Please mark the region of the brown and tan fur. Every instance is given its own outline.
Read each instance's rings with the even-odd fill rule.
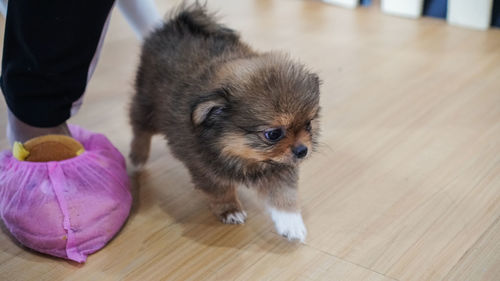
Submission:
[[[299,146],[305,146],[309,153],[315,149],[318,131],[319,97],[319,80],[316,74],[309,72],[305,67],[280,52],[258,53],[241,41],[238,34],[220,24],[199,5],[180,8],[161,28],[154,32],[145,40],[135,84],[136,92],[131,104],[130,116],[134,135],[130,157],[134,165],[143,165],[148,158],[151,136],[159,133],[165,136],[174,155],[187,166],[195,186],[208,195],[212,211],[222,221],[228,223],[243,223],[245,216],[235,190],[238,183],[254,187],[270,207],[287,212],[298,212],[297,195],[298,165],[305,157],[299,157],[291,150]],[[274,143],[266,139],[266,131],[272,128],[281,128],[285,135],[282,139]],[[304,240],[286,229],[282,234],[292,239]]]

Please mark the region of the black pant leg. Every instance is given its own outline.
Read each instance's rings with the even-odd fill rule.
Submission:
[[[0,83],[7,104],[12,113],[22,121],[30,125],[38,127],[49,127],[56,126],[64,122],[69,118],[72,103],[80,98],[86,87],[89,66],[96,51],[104,25],[115,0],[52,0],[48,1],[34,0],[11,0],[8,4],[3,51],[2,72]]]

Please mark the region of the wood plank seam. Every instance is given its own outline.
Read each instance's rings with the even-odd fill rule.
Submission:
[[[367,270],[385,277],[395,281],[400,281],[400,280],[393,277],[377,271],[365,266],[351,261],[341,257],[335,255],[316,247],[306,244],[303,245],[305,246],[318,251],[322,253],[335,258],[341,260],[345,262]]]
[[[460,258],[455,264],[447,273],[442,280],[446,280],[449,278],[450,274],[456,270],[458,265],[470,254],[473,249],[475,249],[477,244],[481,241],[484,236],[488,234],[491,229],[500,221],[500,214],[495,221],[489,226],[467,250],[463,254]]]

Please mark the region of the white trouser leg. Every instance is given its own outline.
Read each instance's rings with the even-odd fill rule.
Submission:
[[[4,17],[4,18],[6,17],[8,2],[8,0],[0,0],[0,12]]]
[[[162,19],[158,11],[154,0],[118,0],[118,6],[130,25],[134,31],[136,35],[139,40],[143,40],[147,35],[162,23]]]

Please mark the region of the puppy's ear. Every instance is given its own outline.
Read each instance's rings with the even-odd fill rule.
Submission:
[[[226,96],[226,92],[223,90],[217,90],[206,96],[200,98],[192,107],[192,121],[194,126],[198,126],[203,123],[213,123],[216,119],[216,118],[221,116],[228,105],[228,102]]]
[[[309,78],[311,82],[312,87],[315,92],[318,92],[319,90],[319,88],[322,83],[322,82],[319,77],[316,73],[310,73],[309,76]]]

